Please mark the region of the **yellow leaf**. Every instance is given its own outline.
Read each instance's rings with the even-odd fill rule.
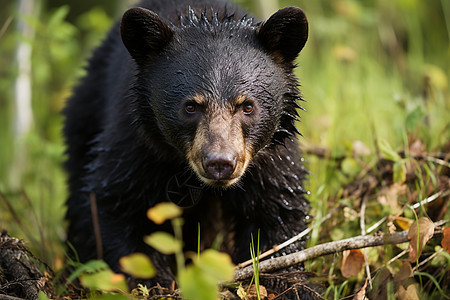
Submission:
[[[394,217],[395,223],[403,230],[408,230],[413,222],[412,220],[404,217]]]
[[[147,211],[147,217],[155,223],[159,225],[163,223],[167,220],[173,219],[182,215],[182,211],[179,207],[172,203],[168,202],[164,202],[158,204],[151,208]]]

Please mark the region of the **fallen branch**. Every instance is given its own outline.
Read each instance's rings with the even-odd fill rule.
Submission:
[[[311,226],[304,230],[300,233],[292,238],[278,245],[274,245],[273,248],[259,255],[259,259],[262,259],[282,249],[299,240],[308,234],[313,230],[313,226]],[[344,206],[344,205],[340,204],[342,205],[337,206],[324,217],[320,220],[320,225],[322,224],[333,216],[337,211],[341,210]],[[250,259],[240,264],[237,267],[242,268],[252,264],[253,261],[254,260]]]
[[[341,252],[345,250],[366,248],[390,244],[398,244],[408,242],[408,231],[404,231],[390,234],[358,236],[338,241],[321,244],[307,249],[284,256],[270,259],[259,263],[260,273],[271,272],[298,264],[307,260],[326,255]],[[238,281],[250,278],[253,274],[253,266],[249,266],[242,269],[236,270],[234,276],[235,280]],[[435,229],[434,236],[440,235],[442,234],[442,230]],[[446,221],[435,222],[435,226],[440,226],[446,222]]]

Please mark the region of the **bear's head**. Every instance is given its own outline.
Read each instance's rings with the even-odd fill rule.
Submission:
[[[288,7],[277,12],[265,22],[255,23],[247,17],[236,21],[232,15],[220,17],[212,11],[209,17],[206,13],[196,14],[191,8],[185,17],[180,17],[180,25],[176,26],[164,21],[152,11],[142,8],[132,8],[124,14],[121,25],[121,35],[124,44],[137,65],[138,73],[133,89],[136,99],[131,111],[145,135],[150,136],[157,134],[161,140],[173,147],[195,172],[202,182],[209,186],[225,188],[237,184],[257,154],[277,144],[282,144],[286,138],[292,138],[297,132],[295,126],[299,98],[298,83],[293,73],[294,61],[306,42],[308,34],[307,20],[302,10],[295,7]]]

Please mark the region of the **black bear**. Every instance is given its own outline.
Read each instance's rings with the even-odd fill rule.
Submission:
[[[155,231],[171,230],[169,223],[158,226],[147,219],[145,211],[157,203],[171,201],[183,208],[185,249],[197,251],[197,230],[200,223],[202,248],[209,248],[218,236],[222,237],[221,250],[229,253],[236,264],[248,259],[251,236],[260,231],[260,250],[267,250],[304,230],[308,219],[308,203],[302,183],[307,174],[298,148],[296,124],[301,97],[294,73],[295,59],[304,46],[308,35],[307,19],[301,9],[294,7],[281,9],[264,22],[257,22],[238,8],[222,0],[148,0],[126,12],[91,58],[85,76],[76,88],[64,111],[66,118],[64,132],[68,146],[66,168],[69,174],[70,195],[67,201],[68,238],[82,262],[96,258],[99,251],[94,232],[101,233],[101,255],[114,270],[119,271],[118,261],[120,257],[136,252],[147,253],[159,271],[152,282],[169,285],[175,277],[170,258],[158,252],[143,242],[143,237]],[[95,194],[98,221],[93,222],[91,211],[91,197]],[[304,247],[304,242],[297,242],[284,252],[292,252]],[[93,229],[97,223],[99,231]]]

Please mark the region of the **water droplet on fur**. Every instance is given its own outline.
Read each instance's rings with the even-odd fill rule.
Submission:
[[[308,195],[311,195],[311,192],[310,191],[306,191],[307,196]]]
[[[300,157],[300,161],[303,162],[306,160],[302,157],[301,159]]]
[[[294,193],[294,191],[291,187],[287,187],[288,191],[292,193]]]

